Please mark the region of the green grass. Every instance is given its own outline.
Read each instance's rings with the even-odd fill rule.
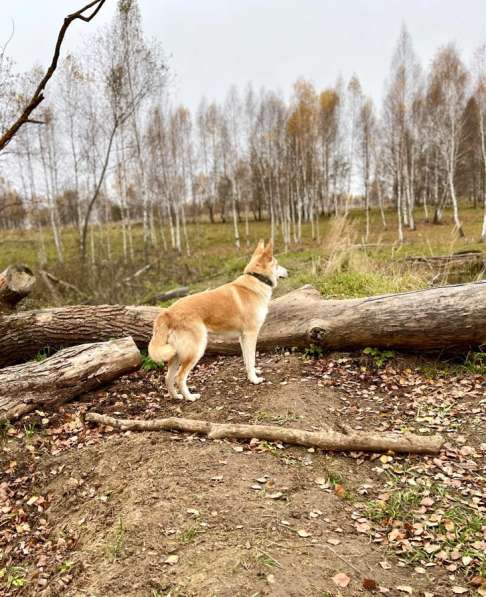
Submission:
[[[121,558],[123,554],[125,542],[125,530],[122,517],[120,514],[118,522],[111,539],[106,546],[106,552],[109,559],[113,562]]]
[[[287,414],[277,415],[264,410],[260,410],[255,413],[255,422],[259,423],[262,422],[270,422],[277,425],[282,426],[287,424],[296,421],[300,418],[294,413],[288,412]]]
[[[45,348],[40,351],[34,356],[33,360],[37,362],[41,362],[45,360],[50,356],[50,352],[49,348]]]
[[[280,230],[276,231],[276,251],[281,262],[290,272],[290,278],[282,280],[277,295],[307,283],[313,284],[324,296],[331,298],[352,298],[405,291],[427,287],[434,273],[406,264],[403,259],[410,255],[442,255],[461,250],[483,250],[483,245],[477,242],[481,231],[482,210],[464,206],[460,209],[467,238],[459,239],[453,232],[451,214],[446,212],[444,225],[436,226],[424,222],[422,213],[417,213],[417,231],[405,231],[405,243],[399,246],[396,241],[396,216],[390,209],[387,214],[389,228],[383,231],[378,211],[371,214],[371,234],[368,245],[363,245],[364,220],[362,212],[352,212],[347,219],[320,218],[320,243],[312,239],[310,225],[303,225],[301,242],[284,250]],[[50,230],[46,228],[43,233],[47,250],[46,269],[58,277],[79,287],[93,303],[140,303],[151,294],[182,285],[189,285],[192,292],[214,287],[231,280],[242,271],[250,253],[259,238],[269,236],[269,222],[251,222],[249,245],[243,237],[240,252],[234,247],[232,223],[210,223],[200,221],[188,224],[191,254],[178,254],[170,248],[153,247],[145,258],[142,243],[142,228],[140,224],[133,224],[134,246],[134,261],[125,263],[123,258],[121,228],[117,223],[93,228],[96,251],[96,267],[92,267],[90,254],[85,269],[80,262],[78,232],[70,227],[62,230],[65,253],[64,264],[58,263]],[[23,262],[35,270],[39,267],[37,253],[38,231],[32,230],[2,231],[2,249],[0,253],[0,270],[13,262]],[[52,299],[40,281],[27,303],[31,306],[47,306]],[[123,281],[141,268],[147,261],[153,264],[151,269],[128,285]],[[63,290],[63,303],[79,303],[79,297]],[[106,246],[107,237],[111,246],[109,254]],[[169,231],[165,229],[165,238],[170,239]]]
[[[23,567],[19,566],[9,566],[8,568],[4,568],[0,570],[0,578],[5,584],[8,589],[19,589],[23,587],[27,584],[26,571]]]
[[[419,505],[422,498],[422,492],[418,489],[414,487],[396,491],[390,495],[389,499],[385,502],[377,500],[372,500],[367,504],[366,515],[370,520],[377,522],[389,521],[393,520],[406,521],[413,520],[415,515],[414,511]]]
[[[27,439],[31,439],[34,435],[40,431],[38,427],[35,423],[29,423],[25,425],[24,426],[24,432]]]
[[[370,356],[374,363],[377,368],[382,368],[388,361],[393,359],[396,355],[395,351],[389,350],[381,350],[377,348],[370,347],[366,347],[362,352],[367,355]]]
[[[69,573],[69,572],[74,565],[74,562],[69,560],[65,560],[59,567],[59,572],[60,574],[64,574]]]
[[[179,539],[182,544],[187,544],[195,540],[195,539],[199,534],[203,534],[204,532],[203,530],[197,527],[190,527],[184,531],[179,535]]]
[[[141,367],[143,371],[149,371],[159,369],[164,369],[164,364],[162,363],[157,363],[150,358],[145,350],[141,351],[142,358],[142,362]]]

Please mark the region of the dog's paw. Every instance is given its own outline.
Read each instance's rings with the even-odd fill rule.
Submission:
[[[257,375],[261,375],[262,373],[262,368],[258,367],[255,367],[255,372]]]
[[[193,402],[197,400],[201,397],[201,394],[199,393],[194,393],[187,396],[187,400]]]
[[[251,383],[256,385],[261,383],[265,380],[263,379],[265,378],[256,376],[254,377],[249,378],[249,380]]]
[[[174,394],[170,394],[170,397],[175,400],[183,400],[184,398],[182,394],[176,393]]]

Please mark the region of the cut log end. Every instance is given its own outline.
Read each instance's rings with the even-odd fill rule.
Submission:
[[[32,271],[26,266],[22,264],[15,264],[8,267],[0,274],[0,310],[13,310],[18,302],[28,295],[29,295],[35,283],[35,277]]]

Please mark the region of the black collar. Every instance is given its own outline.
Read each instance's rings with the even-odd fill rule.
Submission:
[[[273,283],[271,279],[267,276],[263,274],[261,274],[257,272],[246,272],[248,276],[249,274],[265,284],[273,288]]]

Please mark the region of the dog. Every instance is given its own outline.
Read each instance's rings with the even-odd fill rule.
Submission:
[[[289,276],[287,270],[279,265],[273,254],[273,245],[270,240],[266,246],[262,239],[258,244],[243,274],[232,282],[214,289],[188,296],[180,299],[159,314],[154,323],[153,333],[148,349],[149,357],[157,363],[168,362],[166,378],[167,389],[172,398],[193,401],[199,398],[201,394],[192,394],[187,385],[188,375],[204,354],[207,344],[208,332],[223,333],[234,332],[238,333],[247,375],[251,383],[258,384],[264,381],[255,367],[255,357],[257,337],[266,317],[273,290],[277,285],[278,279]],[[182,395],[177,393],[177,385]]]

